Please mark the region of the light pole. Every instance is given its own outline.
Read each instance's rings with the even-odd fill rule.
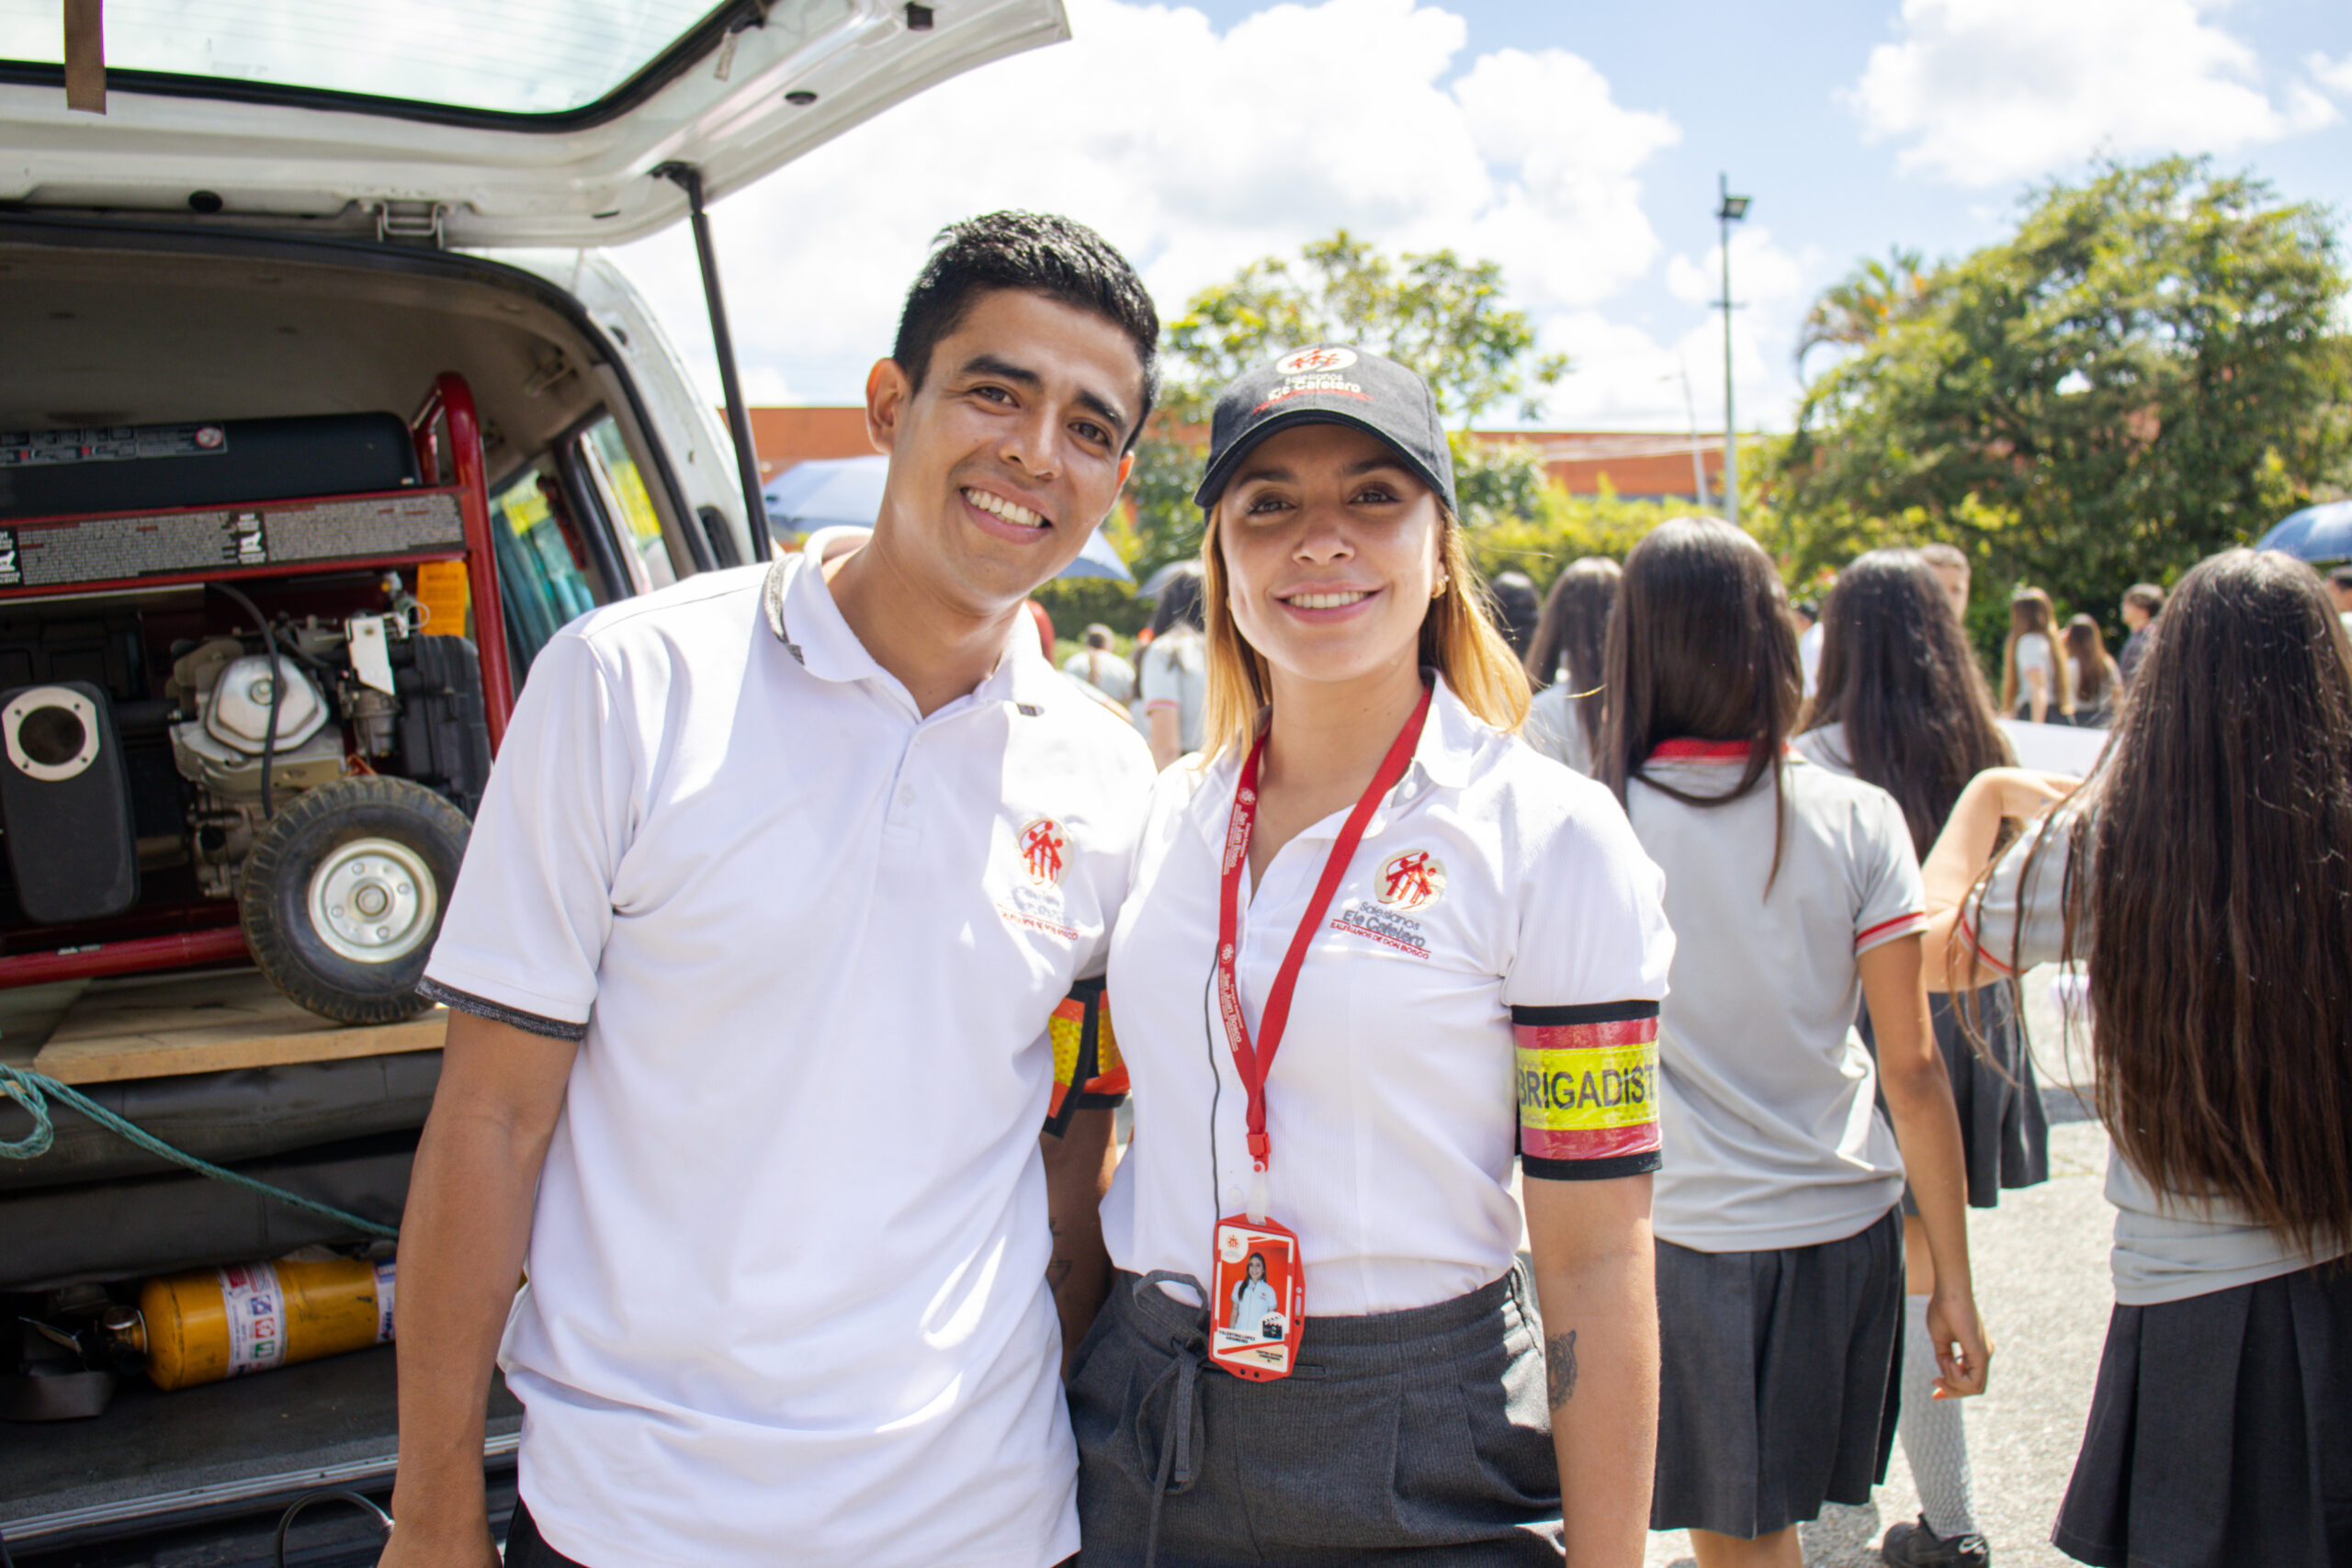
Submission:
[[[1724,449],[1723,480],[1726,521],[1737,525],[1739,513],[1739,485],[1733,380],[1733,301],[1731,290],[1729,250],[1729,223],[1744,220],[1750,197],[1729,194],[1727,175],[1719,175],[1720,205],[1717,214],[1721,237],[1723,296],[1719,303],[1724,314]]]

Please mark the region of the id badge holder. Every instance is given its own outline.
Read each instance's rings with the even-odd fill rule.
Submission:
[[[1226,1371],[1251,1381],[1273,1381],[1292,1372],[1303,1323],[1303,1266],[1296,1235],[1272,1219],[1253,1222],[1241,1213],[1221,1219],[1215,1231],[1215,1280],[1212,1288],[1209,1358]]]

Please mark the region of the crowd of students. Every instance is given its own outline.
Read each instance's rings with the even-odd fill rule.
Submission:
[[[891,474],[872,536],[600,610],[554,638],[520,700],[426,981],[456,1015],[403,1226],[402,1452],[388,1568],[493,1563],[478,1459],[492,1352],[526,1405],[510,1568],[792,1561],[838,1568],[1525,1562],[1633,1568],[1652,1529],[1688,1529],[1702,1568],[1799,1568],[1798,1523],[1879,1482],[1899,1427],[1927,1508],[1883,1544],[1890,1563],[1984,1563],[1955,1400],[1985,1388],[1994,1349],[1974,1301],[1965,1211],[2045,1173],[2045,1134],[2007,984],[2029,964],[2086,966],[2098,1112],[2115,1136],[2117,1313],[2057,1540],[2082,1562],[2143,1568],[2352,1562],[2352,1275],[2330,1266],[2352,1240],[2352,643],[2304,568],[2237,550],[2189,572],[2146,645],[2099,765],[2081,784],[2014,768],[1959,626],[1966,559],[1874,551],[1828,595],[1812,699],[1786,593],[1762,548],[1718,519],[1667,522],[1626,558],[1564,571],[1532,635],[1540,698],[1473,576],[1435,398],[1414,372],[1352,345],[1313,344],[1238,377],[1215,405],[1194,631],[1164,626],[1137,676],[1159,770],[1132,727],[1056,673],[1018,617],[1114,502],[1156,388],[1157,314],[1125,259],[1069,220],[1011,213],[956,226],[922,271],[867,405]],[[1131,1089],[1133,1138],[1116,1156],[1111,1107]],[[790,956],[746,962],[746,930]]]
[[[1819,616],[1825,641],[1816,694],[1797,712],[1793,628],[1762,552],[1723,523],[1669,523],[1635,549],[1613,594],[1609,562],[1577,562],[1556,581],[1532,672],[1550,680],[1536,705],[1577,718],[1568,735],[1530,720],[1530,741],[1573,767],[1595,756],[1667,877],[1678,953],[1661,1033],[1667,1137],[1656,1209],[1667,1351],[1657,1522],[1721,1530],[1702,1510],[1670,1507],[1679,1410],[1721,1412],[1729,1373],[1678,1389],[1675,1367],[1708,1344],[1699,1324],[1678,1348],[1677,1295],[1717,1318],[1755,1255],[1699,1273],[1679,1257],[1677,1188],[1723,1166],[1705,1139],[1711,1114],[1759,1141],[1806,1070],[1838,1059],[1842,1011],[1826,1010],[1828,1050],[1774,1049],[1778,1023],[1807,1009],[1807,961],[1852,905],[1780,887],[1809,837],[1823,772],[1866,781],[1899,814],[1874,837],[1842,819],[1833,835],[1852,886],[1894,831],[1926,866],[1924,986],[1961,1132],[1961,1171],[1904,1139],[1909,1310],[1894,1407],[1924,1516],[1888,1533],[1888,1562],[1982,1562],[1960,1408],[1936,1396],[1934,1357],[1953,1336],[1930,1314],[1959,1249],[1932,1247],[1935,1207],[1958,1223],[1951,1179],[1976,1207],[2047,1177],[2047,1132],[2011,983],[2028,966],[2070,959],[2088,971],[2097,1110],[2115,1138],[2116,1310],[2085,1443],[2053,1540],[2092,1564],[2350,1562],[2352,1279],[2336,1262],[2352,1236],[2352,873],[2351,647],[2315,574],[2290,558],[2233,550],[2199,565],[2167,601],[2152,584],[2129,591],[2128,689],[2084,615],[2056,642],[2047,596],[2029,589],[2013,599],[2000,708],[2039,721],[2051,695],[2115,726],[2114,740],[2084,783],[2016,770],[1957,609],[1924,551],[1873,550],[1844,570]],[[1818,1412],[1827,1371],[1791,1380],[1774,1359],[1826,1339],[1880,1364],[1883,1332],[1811,1297],[1797,1323],[1759,1327],[1755,1386],[1815,1404],[1819,1424],[1801,1440],[1759,1417],[1757,1447],[1832,1473],[1851,1440]],[[1730,1533],[1751,1537],[1869,1491],[1869,1456],[1853,1472]],[[1678,652],[1713,711],[1660,727],[1647,716],[1658,670],[1673,682]],[[1858,1182],[1873,1169],[1867,1153],[1829,1144],[1855,1124],[1816,1114],[1810,1123],[1828,1181]],[[1897,1135],[1908,1130],[1875,997],[1863,1018]],[[1757,879],[1769,852],[1770,889],[1744,909],[1724,877]],[[1680,626],[1692,646],[1642,659],[1659,622]],[[1773,1227],[1753,1214],[1716,1234],[1743,1250]],[[1767,1561],[1699,1538],[1701,1563]],[[1666,561],[1713,560],[1713,573],[1666,575]],[[1836,1247],[1860,1252],[1868,1233],[1847,1224]],[[2055,660],[2048,682],[2019,678]]]

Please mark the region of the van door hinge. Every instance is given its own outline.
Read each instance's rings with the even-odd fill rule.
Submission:
[[[444,222],[448,208],[445,203],[390,199],[374,204],[379,242],[424,243],[436,250],[447,247]]]

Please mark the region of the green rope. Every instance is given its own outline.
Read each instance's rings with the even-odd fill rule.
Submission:
[[[369,1235],[389,1239],[397,1237],[397,1228],[372,1222],[347,1212],[254,1179],[178,1150],[65,1084],[49,1076],[0,1064],[0,1093],[17,1101],[32,1116],[34,1126],[25,1138],[0,1143],[0,1157],[23,1160],[39,1157],[53,1146],[54,1132],[48,1103],[51,1097],[147,1153],[200,1174],[340,1224]]]

